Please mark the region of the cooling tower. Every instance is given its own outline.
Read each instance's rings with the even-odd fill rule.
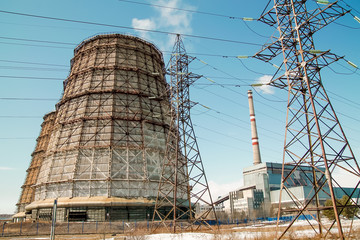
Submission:
[[[64,92],[61,100],[56,107],[56,116],[54,126],[35,186],[35,201],[26,206],[27,214],[31,214],[31,219],[50,219],[54,199],[58,199],[57,221],[83,220],[87,221],[116,220],[140,220],[151,219],[157,194],[162,163],[165,153],[170,118],[169,114],[170,104],[168,95],[162,54],[154,45],[136,37],[117,34],[97,35],[84,41],[75,49],[69,76],[64,82]]]
[[[38,177],[39,171],[43,161],[50,137],[54,123],[55,117],[55,111],[47,114],[43,117],[44,121],[41,125],[41,129],[39,137],[37,139],[37,143],[34,151],[32,154],[32,159],[29,167],[27,170],[27,174],[23,185],[22,190],[19,201],[17,204],[17,212],[20,213],[18,216],[24,216],[25,206],[33,201],[34,201],[34,197],[35,193],[32,187],[36,182]]]

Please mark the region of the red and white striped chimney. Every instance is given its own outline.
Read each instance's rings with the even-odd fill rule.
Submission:
[[[260,151],[256,125],[254,109],[254,106],[252,92],[250,89],[248,92],[249,110],[250,114],[251,132],[252,137],[253,155],[253,160],[254,165],[262,163],[261,162]]]

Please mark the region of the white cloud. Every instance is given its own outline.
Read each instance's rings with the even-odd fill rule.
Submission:
[[[346,170],[339,168],[338,167],[334,173],[332,173],[332,176],[339,185],[343,187],[348,187],[352,188],[356,186],[359,180],[359,177],[346,171]]]
[[[233,191],[243,186],[243,182],[242,179],[240,180],[235,182],[219,184],[214,181],[208,181],[208,185],[210,190],[210,193],[212,197],[213,202],[215,202],[221,195],[222,197],[226,195],[231,191]],[[193,190],[193,192],[198,192],[204,190],[204,189],[203,185],[197,184]],[[211,200],[210,199],[208,194],[204,194],[202,197],[203,200],[207,201]],[[195,201],[195,199],[192,199],[192,201]]]
[[[0,165],[0,171],[14,170],[12,169],[14,168],[6,167],[1,167]]]
[[[267,85],[263,85],[259,87],[256,88],[258,89],[262,92],[266,94],[274,94],[274,88],[271,86]],[[265,75],[261,77],[256,80],[256,83],[266,84],[270,82],[272,78],[273,77],[269,75]]]
[[[174,9],[175,8],[182,8],[194,10],[194,7],[187,5],[186,6],[179,0],[169,0],[171,1],[163,0],[157,0],[154,4],[165,6],[169,8],[155,8],[159,11],[160,15],[159,22],[160,26],[164,27],[168,27],[172,28],[175,32],[182,33],[188,33],[192,31],[191,27],[190,26],[192,15],[191,13]]]
[[[230,191],[233,191],[243,186],[243,181],[242,179],[240,180],[235,182],[222,184],[217,183],[214,181],[209,181],[208,183],[213,200],[214,201],[216,201],[220,195],[221,196],[227,195]]]
[[[191,23],[192,17],[192,13],[178,10],[173,8],[180,8],[192,10],[196,10],[193,6],[185,4],[180,0],[156,0],[151,3],[162,6],[166,8],[158,7],[152,7],[158,14],[154,17],[142,19],[134,18],[132,20],[132,27],[145,29],[152,30],[158,30],[176,33],[184,34],[188,34],[192,32]],[[172,47],[174,43],[175,35],[168,35],[167,38],[162,37],[161,40],[156,41],[157,45],[161,48],[168,49]],[[151,38],[151,33],[137,30],[136,31],[140,33],[140,36],[148,40],[153,41]]]
[[[156,24],[153,20],[149,19],[143,19],[133,18],[132,21],[132,27],[136,28],[141,29],[153,30],[156,29]],[[135,30],[139,32],[141,37],[145,38],[149,38],[149,32],[145,31],[137,30]]]

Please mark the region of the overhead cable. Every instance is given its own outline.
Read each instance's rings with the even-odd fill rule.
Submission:
[[[109,27],[125,29],[143,31],[157,33],[161,34],[176,35],[180,33],[168,32],[170,31],[152,30],[148,29],[131,27],[118,25],[111,24],[99,23],[87,21],[78,20],[61,18],[53,17],[38,15],[24,13],[9,11],[0,10],[0,13],[10,14],[15,15],[29,17],[58,21],[75,23],[92,25]],[[262,46],[262,44],[259,44],[250,42],[246,42],[234,40],[224,39],[206,36],[195,35],[187,34],[181,34],[182,36],[196,38],[211,40],[218,41],[234,43],[243,44],[247,45]]]
[[[248,126],[249,122],[247,121],[242,120],[233,116],[219,111],[210,107],[206,106],[202,104],[198,104],[206,109],[212,111],[218,114],[226,116],[235,120],[243,123],[247,125]],[[223,121],[233,125],[244,129],[248,129],[248,127],[245,127],[220,119],[207,113],[206,114],[208,115]],[[277,132],[271,130],[267,128],[257,127],[263,130],[271,133],[276,135],[283,136],[283,135]]]
[[[240,78],[238,78],[230,74],[215,67],[200,59],[196,57],[194,58],[197,60],[203,64],[204,64],[212,68],[213,69],[222,73],[233,78],[234,79],[240,80],[241,81],[247,84],[245,81]]]
[[[76,46],[76,44],[72,43],[62,42],[56,41],[52,41],[38,40],[28,39],[20,38],[6,37],[0,36],[0,39],[13,40],[25,41],[32,42],[38,42],[47,43],[56,44],[69,45]]]
[[[40,77],[24,76],[14,76],[4,75],[0,75],[0,78],[15,78],[24,79],[45,80],[63,81],[65,80],[62,78],[54,78],[44,77]]]
[[[73,43],[61,42],[51,41],[47,41],[34,39],[18,38],[7,37],[3,37],[1,38],[8,39],[15,39],[19,41],[23,41],[34,42],[43,43],[60,44],[77,46],[77,44]],[[207,56],[212,57],[231,58],[241,58],[242,56],[231,55],[213,54],[205,53],[189,52],[188,55],[192,55]],[[28,46],[43,47],[48,47],[72,49],[74,48],[68,47],[63,47],[44,45],[39,45],[25,44],[10,42],[0,42],[0,44],[3,43],[3,44],[20,45]],[[172,54],[172,51],[161,51],[165,54]]]
[[[231,19],[237,19],[246,21],[257,20],[257,19],[250,18],[246,17],[239,17],[226,15],[222,14],[207,12],[195,10],[172,7],[160,5],[149,3],[140,2],[127,0],[119,0],[117,1],[131,3],[141,5],[143,5],[155,7],[169,9],[187,12],[201,14],[214,16],[219,17],[223,17]]]
[[[359,106],[360,108],[360,103],[356,102],[344,97],[343,95],[340,95],[334,92],[327,90],[327,92],[331,94],[336,96],[337,97],[342,99],[346,101],[342,103],[346,103],[348,106],[350,102],[351,103],[357,106],[358,107],[353,106],[356,108],[360,109]]]
[[[54,64],[45,63],[31,62],[22,61],[6,60],[0,59],[0,62],[16,63],[25,64],[38,65],[53,66],[69,67],[68,65]]]
[[[0,140],[32,140],[35,138],[27,137],[7,137],[9,138],[5,137],[0,137]]]
[[[344,1],[346,0],[341,0],[345,5],[355,11],[359,14],[360,14],[360,11],[357,10],[351,6],[346,2]]]
[[[0,44],[16,45],[23,46],[41,47],[53,48],[68,49],[72,49],[74,48],[66,47],[55,46],[41,45],[27,44],[17,43],[9,42],[11,43],[7,42],[0,42]]]
[[[27,101],[57,101],[60,99],[48,98],[26,98],[10,97],[0,97],[0,100],[12,100]]]
[[[360,29],[360,27],[354,27],[339,23],[335,22],[333,23],[347,28],[354,29]]]
[[[237,58],[243,66],[245,68],[249,71],[256,74],[263,75],[269,75],[271,74],[256,71],[251,69],[246,66],[240,58]]]
[[[232,146],[228,144],[223,144],[225,143],[215,141],[205,138],[202,137],[198,135],[197,134],[196,138],[201,140],[209,142],[214,143],[218,146],[219,145],[223,146],[228,148],[235,149],[239,150],[239,146]],[[248,150],[248,148],[244,148],[246,149],[241,149],[241,151],[250,152],[252,151]]]
[[[44,117],[38,116],[0,116],[0,118],[42,118]]]
[[[220,86],[240,95],[248,97],[247,96],[247,95],[239,93],[239,92],[229,88],[221,84],[216,82],[211,79],[204,77],[206,76],[201,76],[203,77],[209,81]],[[196,59],[202,63],[209,66],[210,67],[217,71],[219,71],[230,76],[234,77],[234,79],[238,79],[237,78],[217,68],[198,58],[194,58]],[[254,87],[255,86],[260,86],[267,85],[269,84],[260,83],[256,83],[258,84],[251,84],[250,86]],[[267,99],[262,96],[262,97],[268,101],[279,102],[287,102],[283,100],[282,99],[278,100],[273,100]],[[251,56],[249,56],[239,56],[236,58],[247,58]],[[277,68],[279,68],[278,70],[281,68],[279,67]],[[268,74],[264,74],[262,75],[266,75]]]
[[[61,72],[68,71],[68,69],[54,68],[45,68],[29,67],[13,66],[0,66],[0,69],[10,69],[27,70],[44,71],[59,71]]]
[[[195,127],[204,129],[211,132],[215,133],[222,136],[236,140],[240,142],[247,143],[247,144],[251,144],[251,141],[246,140],[242,139],[232,136],[225,134],[222,132],[216,131],[212,129],[207,128],[203,126],[201,126],[194,124]],[[278,152],[272,148],[269,148],[265,146],[262,146],[262,148],[275,152]]]
[[[248,25],[246,21],[243,21],[243,22],[248,29],[255,34],[261,37],[266,38],[267,38],[268,40],[269,36],[266,36],[261,34],[254,30]]]

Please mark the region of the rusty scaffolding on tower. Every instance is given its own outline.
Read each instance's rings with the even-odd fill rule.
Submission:
[[[296,216],[284,231],[277,238],[282,238],[299,216],[304,215],[309,224],[315,232],[325,238],[333,235],[330,231],[336,224],[339,239],[345,238],[341,223],[340,215],[344,209],[349,207],[355,212],[360,207],[354,193],[355,189],[359,187],[360,181],[360,169],[339,121],[323,86],[319,70],[342,58],[328,51],[320,51],[315,48],[313,37],[314,33],[348,12],[336,2],[327,3],[312,10],[308,10],[306,0],[274,0],[274,6],[260,17],[259,21],[278,28],[280,36],[273,39],[272,43],[265,45],[254,57],[263,61],[269,62],[282,53],[284,58],[281,68],[285,71],[283,75],[279,69],[268,84],[283,89],[288,89],[287,117],[283,161],[282,179],[279,202],[278,220],[283,212],[281,198],[285,193],[292,199]],[[310,166],[313,170],[312,176],[306,175],[312,182],[312,190],[305,201],[298,199],[291,188],[291,182],[296,180],[295,172],[303,166]],[[321,219],[321,210],[325,208],[320,205],[318,197],[320,193],[325,194],[335,203],[331,208],[335,214],[335,219],[330,226],[325,226]],[[344,171],[358,180],[351,193],[347,192],[334,176],[340,171]],[[342,204],[335,198],[334,187],[341,189],[343,195],[350,197],[346,204]],[[312,215],[317,220],[315,225],[309,221],[308,214]],[[285,165],[292,166],[292,170],[288,171],[283,170]]]
[[[166,98],[167,84],[165,78],[165,67],[162,54],[156,46],[137,37],[120,34],[102,34],[85,40],[75,48],[69,76],[64,82],[64,91],[61,99],[56,106],[56,112],[45,118],[42,131],[33,158],[18,206],[23,215],[30,219],[51,220],[51,211],[54,199],[58,199],[57,220],[62,221],[80,220],[87,221],[123,220],[128,221],[150,220],[154,209],[165,150],[169,126],[169,116],[170,102]]]

